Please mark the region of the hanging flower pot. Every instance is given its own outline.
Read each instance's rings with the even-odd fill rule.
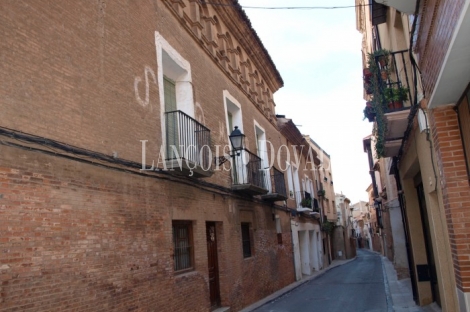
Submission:
[[[369,83],[371,78],[372,78],[372,73],[369,68],[364,68],[363,71],[363,78],[365,82]]]
[[[381,73],[381,77],[383,81],[386,81],[388,78],[388,74],[387,70],[382,70]]]
[[[380,56],[378,59],[378,61],[381,67],[383,67],[387,65],[388,65],[388,61],[386,56]]]

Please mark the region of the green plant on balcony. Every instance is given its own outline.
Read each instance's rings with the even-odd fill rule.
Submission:
[[[369,119],[369,121],[373,121],[374,119],[370,117],[375,113],[375,122],[372,135],[373,134],[375,138],[375,147],[376,157],[380,158],[384,156],[385,142],[385,135],[387,131],[387,126],[385,118],[385,113],[389,112],[389,101],[393,98],[398,98],[398,94],[403,95],[407,90],[396,89],[399,91],[387,91],[386,84],[383,78],[385,78],[383,72],[387,71],[387,79],[389,76],[389,70],[391,52],[387,50],[378,50],[368,54],[368,67],[372,75],[369,80],[368,87],[371,94],[369,103],[371,104],[364,109],[364,117]]]
[[[318,196],[325,196],[325,190],[323,189],[318,191]]]
[[[321,230],[328,233],[332,233],[335,227],[335,223],[327,220],[324,220],[321,227]]]
[[[384,97],[388,104],[388,108],[389,110],[398,109],[403,107],[403,102],[408,100],[408,96],[409,88],[399,87],[397,88],[388,88],[384,90]]]
[[[311,208],[312,206],[312,199],[310,198],[304,198],[303,200],[302,198],[301,205],[301,206],[307,208]]]
[[[375,118],[376,114],[374,109],[372,106],[371,102],[367,102],[366,105],[366,106],[363,111],[364,115],[364,119],[368,119],[370,121],[368,122],[373,122]]]

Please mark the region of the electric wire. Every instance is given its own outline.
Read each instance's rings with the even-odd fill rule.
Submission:
[[[244,9],[251,9],[274,10],[310,10],[323,9],[327,10],[342,9],[361,7],[370,6],[372,4],[351,5],[339,6],[298,6],[300,7],[292,6],[284,6],[280,7],[264,6],[249,6],[238,4],[223,3],[215,2],[210,2],[202,0],[198,2],[201,4],[216,6],[232,7],[237,8],[235,7],[240,7]]]

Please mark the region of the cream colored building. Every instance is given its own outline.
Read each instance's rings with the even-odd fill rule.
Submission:
[[[458,1],[443,1],[427,8],[428,1],[405,1],[397,0],[383,1],[387,6],[366,0],[356,0],[357,29],[363,34],[362,48],[363,54],[364,98],[367,102],[365,110],[372,114],[365,116],[374,124],[373,136],[364,139],[364,148],[368,154],[373,184],[371,190],[372,198],[371,205],[375,205],[380,235],[386,234],[387,222],[390,222],[393,238],[392,242],[382,236],[383,253],[387,255],[392,251],[394,264],[400,268],[402,276],[406,276],[405,271],[408,266],[415,301],[420,305],[427,305],[433,302],[441,306],[443,311],[469,311],[469,304],[465,298],[465,285],[456,283],[455,275],[460,276],[459,271],[454,269],[448,224],[445,213],[443,198],[446,188],[437,168],[440,149],[433,145],[433,133],[427,125],[432,124],[424,109],[427,99],[424,91],[426,74],[419,75],[417,64],[421,66],[420,55],[410,52],[410,45],[419,45],[424,35],[422,30],[429,26],[428,20],[430,12],[443,12],[445,6],[450,7]],[[404,90],[406,97],[401,96],[398,102],[386,94],[394,94],[395,90]],[[416,4],[422,2],[418,9],[418,19],[412,19],[410,14],[415,13]],[[369,54],[376,52],[376,56],[371,63]],[[371,113],[370,107],[375,108]]]
[[[308,135],[304,135],[305,140],[309,143],[311,149],[316,155],[317,164],[314,172],[315,178],[315,184],[317,188],[317,192],[319,201],[319,205],[321,209],[321,222],[333,225],[337,222],[337,214],[335,200],[334,183],[333,179],[332,166],[330,155],[326,152]],[[326,235],[326,242],[327,250],[329,251],[327,259],[324,260],[329,263],[336,258],[340,257],[337,252],[338,247],[334,245],[337,243],[334,237],[335,231],[323,231]]]
[[[334,234],[334,245],[338,258],[345,259],[350,259],[356,257],[356,244],[354,219],[352,209],[353,208],[350,204],[350,200],[343,194],[335,194],[335,199],[337,214],[338,218],[337,219],[336,226]],[[339,256],[341,251],[342,257]]]

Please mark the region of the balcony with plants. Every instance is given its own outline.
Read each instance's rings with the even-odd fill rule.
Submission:
[[[297,205],[297,211],[313,217],[319,217],[320,213],[319,207],[317,199],[314,198],[310,192],[302,191],[299,191],[295,192],[295,197],[298,204]]]
[[[387,50],[379,50],[368,55],[367,68],[363,69],[364,86],[367,100],[366,105],[363,111],[364,115],[364,119],[374,122],[373,134],[375,138],[376,158],[394,156],[398,153],[404,133],[407,127],[412,95],[411,76],[412,78],[412,69],[408,50],[392,52]]]

